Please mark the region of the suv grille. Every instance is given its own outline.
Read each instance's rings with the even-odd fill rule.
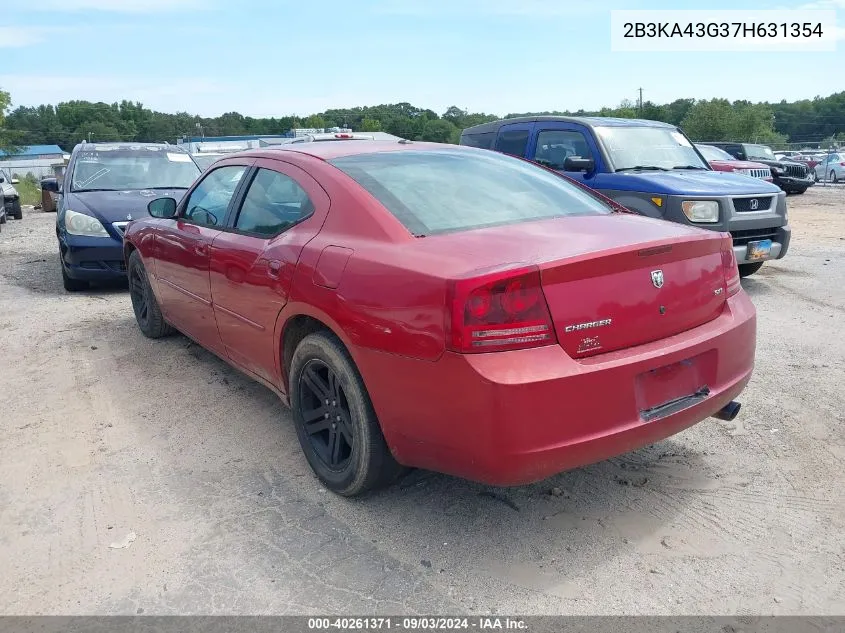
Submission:
[[[734,209],[739,212],[751,212],[769,210],[771,205],[772,199],[771,197],[746,197],[742,198],[733,198]]]
[[[793,164],[788,164],[784,166],[787,175],[791,177],[798,178],[806,178],[808,171],[807,167],[803,165]]]
[[[735,170],[735,173],[742,173],[749,176],[756,178],[765,179],[771,179],[771,172],[769,168],[754,168],[752,169],[743,169]]]
[[[750,241],[757,241],[769,239],[776,241],[777,237],[777,228],[763,228],[759,229],[755,229],[731,231],[734,245],[737,246],[747,245]]]

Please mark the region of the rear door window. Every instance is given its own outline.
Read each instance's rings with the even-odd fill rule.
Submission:
[[[460,144],[467,146],[485,149],[492,149],[495,136],[495,132],[484,132],[486,133],[466,134],[461,137]]]
[[[270,237],[279,234],[312,214],[314,210],[314,206],[307,194],[298,183],[287,175],[267,169],[259,168],[246,193],[235,223],[235,229],[240,232]]]
[[[413,234],[418,236],[573,215],[598,215],[611,213],[610,207],[560,176],[527,162],[494,152],[455,150],[382,152],[349,156],[333,159],[331,163],[356,181],[373,196]]]
[[[513,156],[524,157],[529,138],[530,132],[528,129],[510,129],[502,128],[499,132],[495,147],[496,150]]]

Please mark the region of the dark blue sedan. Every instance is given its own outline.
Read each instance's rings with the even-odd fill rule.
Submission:
[[[83,290],[93,281],[125,280],[126,274],[123,252],[123,233],[129,221],[148,216],[147,205],[150,200],[163,196],[180,199],[201,172],[189,154],[176,145],[160,144],[83,143],[73,149],[61,191],[56,227],[64,286],[67,291]],[[45,184],[47,189],[60,189],[53,181]]]

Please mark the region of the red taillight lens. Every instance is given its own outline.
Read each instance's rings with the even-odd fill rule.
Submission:
[[[726,295],[729,297],[735,295],[741,288],[740,277],[738,269],[738,264],[733,249],[733,241],[731,236],[728,234],[723,238],[721,251],[723,267],[726,285]]]
[[[450,350],[462,353],[476,353],[520,349],[554,344],[556,340],[548,307],[542,291],[539,269],[533,267],[492,273],[478,277],[451,281],[449,289],[449,299],[450,313],[447,319],[447,345]]]
[[[845,162],[840,162],[840,166],[845,166]]]

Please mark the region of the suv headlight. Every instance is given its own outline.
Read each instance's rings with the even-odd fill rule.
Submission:
[[[772,173],[776,175],[780,175],[784,173],[784,171],[781,167],[775,166],[771,166],[770,170],[771,170]]]
[[[64,219],[65,229],[69,234],[83,236],[89,236],[110,237],[108,233],[101,222],[92,216],[66,209]]]
[[[691,222],[708,223],[714,223],[719,221],[719,204],[715,201],[683,201],[681,205],[683,211],[686,216]]]

